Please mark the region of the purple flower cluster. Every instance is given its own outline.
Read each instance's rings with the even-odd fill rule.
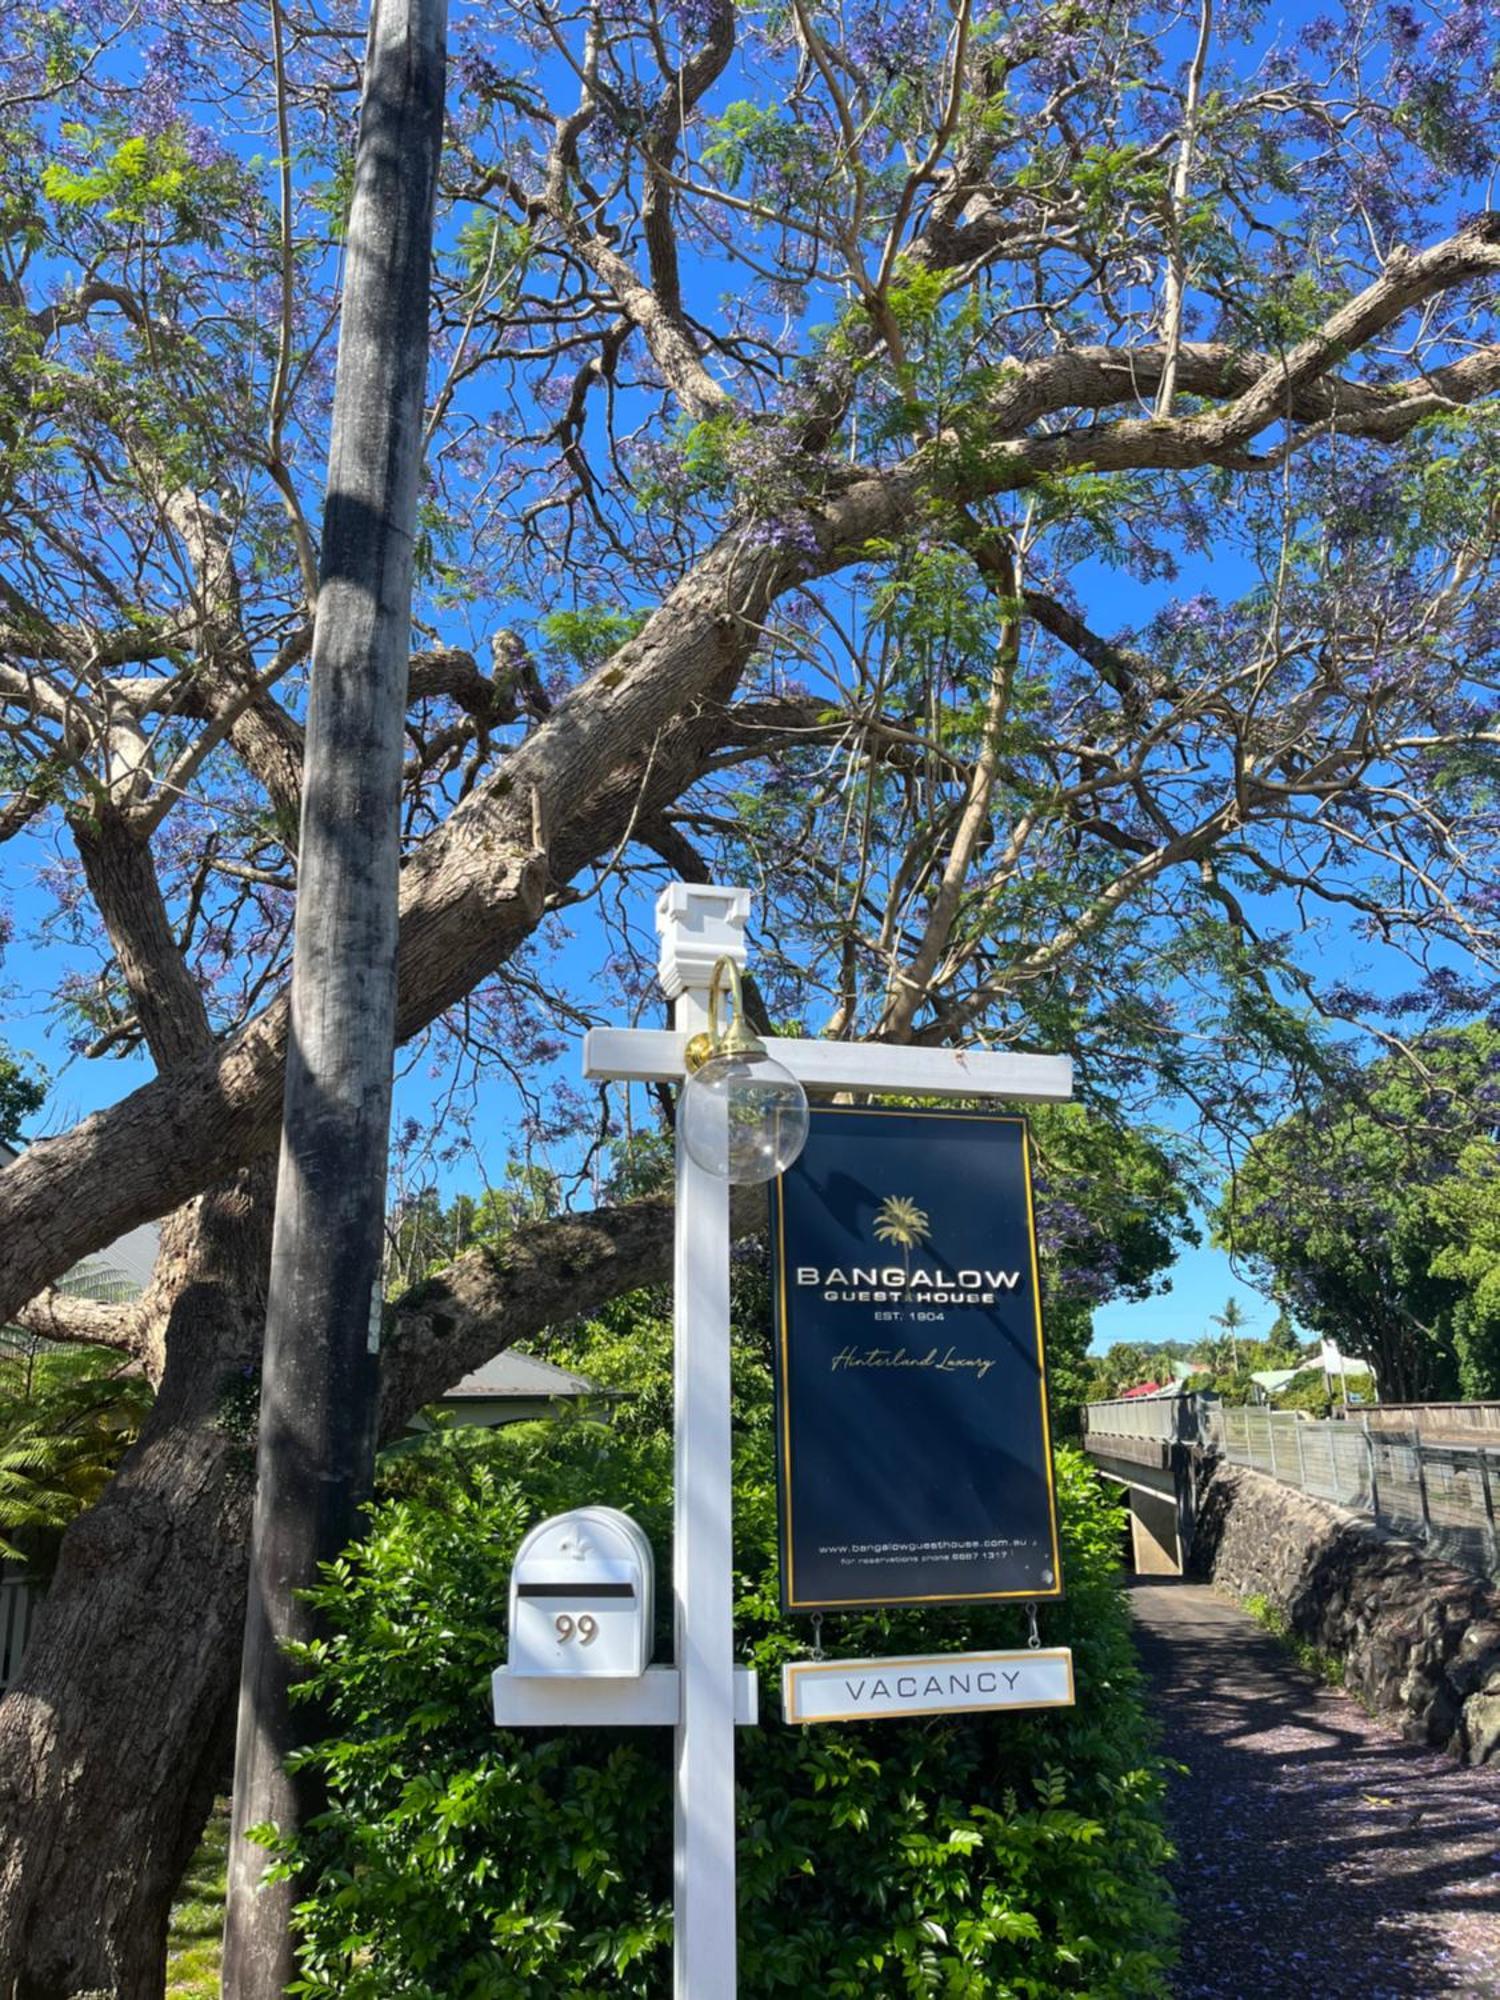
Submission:
[[[1487,53],[1487,29],[1493,25],[1494,15],[1484,0],[1460,0],[1460,4],[1446,7],[1431,45],[1433,54],[1441,58],[1458,62],[1479,62]]]
[[[161,135],[176,124],[180,115],[180,91],[189,53],[186,37],[175,29],[155,42],[146,52],[143,77],[132,98],[131,121],[134,129],[148,137]]]
[[[1050,1192],[1040,1178],[1036,1186],[1038,1248],[1051,1270],[1053,1284],[1072,1299],[1087,1305],[1100,1305],[1114,1295],[1120,1283],[1122,1267],[1121,1249],[1077,1202]]]
[[[1492,1002],[1492,993],[1488,987],[1462,975],[1453,967],[1437,966],[1428,969],[1417,986],[1388,1003],[1391,1012],[1397,1014],[1420,1015],[1435,1022],[1468,1020],[1481,1014]]]
[[[795,512],[751,521],[742,532],[742,546],[747,549],[765,549],[792,560],[794,574],[812,575],[825,554],[815,522],[805,513]]]
[[[882,82],[889,82],[926,64],[932,30],[932,9],[921,0],[896,0],[896,4],[871,4],[858,9],[849,21],[846,46],[863,69]]]
[[[997,45],[1014,70],[1028,69],[1038,87],[1050,91],[1066,78],[1087,71],[1090,51],[1087,39],[1076,31],[1075,21],[1067,19],[1064,11],[1039,8],[1019,11],[1013,23],[999,38]]]
[[[674,439],[656,437],[641,437],[633,442],[625,455],[634,481],[638,488],[654,490],[670,511],[685,503],[690,493],[690,477],[680,448]]]
[[[1316,16],[1303,26],[1299,39],[1302,47],[1310,53],[1326,57],[1335,54],[1338,50],[1343,37],[1343,31],[1338,20],[1333,15],[1324,14]]]
[[[1324,990],[1323,1003],[1334,1013],[1358,1019],[1375,1012],[1378,1007],[1377,998],[1372,992],[1345,981],[1335,981]]]
[[[1394,48],[1407,51],[1415,50],[1422,40],[1423,26],[1412,7],[1405,4],[1397,4],[1388,8],[1386,18],[1387,33]]]

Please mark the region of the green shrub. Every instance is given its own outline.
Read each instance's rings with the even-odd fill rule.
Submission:
[[[98,1499],[137,1434],[153,1399],[150,1385],[113,1351],[86,1345],[64,1347],[18,1330],[0,1328],[0,1558],[25,1563],[34,1578],[50,1579],[64,1531],[73,1519]],[[108,1298],[114,1288],[103,1269],[63,1288],[89,1297]]]
[[[1287,1613],[1263,1594],[1252,1594],[1240,1600],[1240,1607],[1273,1638],[1308,1672],[1331,1686],[1344,1686],[1345,1665],[1337,1656],[1327,1653],[1294,1631]]]
[[[671,1745],[667,1730],[498,1732],[488,1720],[489,1673],[503,1655],[508,1568],[520,1535],[539,1516],[587,1501],[624,1506],[652,1535],[661,1578],[670,1577],[669,1331],[650,1300],[634,1299],[586,1330],[563,1358],[599,1379],[632,1385],[612,1422],[567,1418],[483,1437],[454,1432],[398,1463],[368,1539],[335,1567],[317,1597],[328,1636],[304,1654],[308,1683],[338,1733],[308,1754],[328,1783],[329,1811],[285,1862],[303,1873],[300,1992],[349,2000],[491,2000],[577,1993],[646,1997],[670,1991]],[[1116,1574],[1121,1519],[1077,1453],[1060,1455],[1067,1601],[1043,1611],[1046,1639],[1074,1647],[1079,1702],[1075,1710],[790,1729],[779,1720],[779,1665],[806,1650],[807,1632],[777,1610],[771,1393],[762,1341],[740,1339],[736,1354],[737,1635],[762,1675],[762,1724],[739,1732],[740,1991],[745,1995],[1156,1996],[1164,1990],[1173,1921],[1163,1880],[1162,1792]],[[829,1649],[851,1655],[1021,1643],[1025,1621],[1017,1609],[957,1607],[841,1618],[824,1633]]]

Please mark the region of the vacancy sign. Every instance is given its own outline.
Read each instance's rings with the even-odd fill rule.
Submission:
[[[1075,1698],[1070,1648],[1039,1649],[894,1658],[795,1661],[783,1667],[783,1711],[787,1723],[816,1723],[969,1711],[1012,1710],[1072,1706]]]

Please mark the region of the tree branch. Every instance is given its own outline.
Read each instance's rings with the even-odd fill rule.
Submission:
[[[27,1332],[59,1343],[96,1345],[140,1358],[146,1345],[140,1309],[136,1303],[108,1303],[49,1288],[21,1306],[10,1317]]]
[[[495,969],[535,927],[552,887],[613,848],[629,826],[662,811],[700,772],[719,718],[781,592],[861,559],[872,541],[903,531],[939,498],[954,504],[1031,484],[1044,471],[1211,464],[1226,437],[1239,440],[1262,414],[1312,396],[1312,372],[1331,363],[1338,343],[1390,323],[1420,297],[1500,263],[1500,217],[1489,216],[1421,256],[1408,258],[1328,322],[1323,334],[1210,420],[1195,416],[1159,423],[1126,420],[1089,430],[981,444],[946,437],[890,471],[853,471],[848,486],[805,512],[783,544],[732,527],[660,604],[641,631],[589,677],[470,794],[410,860],[403,874],[399,1033],[408,1038]],[[126,1227],[163,1212],[265,1148],[275,1130],[286,1029],[285,1005],[278,1000],[213,1056],[168,1084],[154,1083],[0,1171],[0,1315]],[[1135,396],[1128,369],[1142,357],[1088,349],[1023,368],[997,394],[996,408],[1012,426],[1069,401]],[[1395,412],[1415,422],[1418,396],[1323,384],[1322,393],[1349,406],[1345,429],[1359,428],[1361,410],[1387,435]],[[1143,858],[1079,919],[1079,937],[1098,927],[1137,884],[1176,858],[1166,853]],[[1232,812],[1194,829],[1184,853],[1194,856],[1234,822]],[[1185,389],[1201,357],[1183,349],[1178,382]],[[980,994],[953,1025],[961,1027],[986,1005]],[[1476,394],[1483,370],[1467,368],[1461,381]]]
[[[397,1435],[412,1415],[504,1348],[591,1311],[630,1290],[668,1282],[672,1265],[674,1204],[665,1195],[518,1227],[497,1247],[474,1250],[405,1295],[394,1305],[382,1367],[380,1428],[383,1439]],[[731,1204],[731,1230],[737,1239],[765,1227],[766,1207],[762,1189],[736,1189]]]

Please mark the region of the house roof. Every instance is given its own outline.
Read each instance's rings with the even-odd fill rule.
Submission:
[[[592,1381],[530,1354],[509,1348],[466,1376],[444,1394],[440,1401],[551,1398],[576,1398],[604,1393]]]
[[[134,1291],[143,1291],[149,1282],[159,1245],[159,1224],[153,1221],[139,1225],[106,1247],[84,1259],[82,1263],[126,1280]],[[0,1165],[20,1157],[20,1150],[0,1140]]]
[[[1289,1384],[1296,1376],[1304,1371],[1301,1366],[1288,1368],[1257,1371],[1252,1372],[1250,1380],[1270,1393],[1276,1393]]]

